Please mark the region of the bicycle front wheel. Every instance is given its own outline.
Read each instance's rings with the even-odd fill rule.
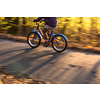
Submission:
[[[41,41],[39,35],[37,33],[33,32],[32,32],[28,34],[27,39],[28,44],[33,48],[35,48],[39,46]]]
[[[65,38],[66,37],[64,37],[61,35],[55,35],[53,38],[52,42],[52,46],[55,51],[60,52],[64,52],[62,51],[66,50],[67,46],[67,42]]]

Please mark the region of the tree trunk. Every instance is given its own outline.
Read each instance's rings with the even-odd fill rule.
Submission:
[[[12,23],[11,20],[12,17],[5,17],[6,20],[8,20],[8,24],[5,25],[8,26],[12,26],[12,27],[8,29],[8,33],[15,35],[17,35],[18,26],[18,22],[19,18],[17,17],[16,16],[15,21],[14,19]]]
[[[18,29],[17,34],[18,36],[22,35],[22,25],[23,24],[22,20],[23,22],[22,17],[19,17],[18,25]]]
[[[25,36],[26,34],[26,25],[25,27],[26,23],[25,17],[23,17],[23,24],[22,31],[23,29],[22,35]]]

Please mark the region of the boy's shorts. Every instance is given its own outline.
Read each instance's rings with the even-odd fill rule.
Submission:
[[[45,25],[45,27],[47,30],[51,30],[51,31],[55,29],[57,27],[51,27],[47,25]]]

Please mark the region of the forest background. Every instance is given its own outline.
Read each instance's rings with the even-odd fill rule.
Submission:
[[[70,42],[75,43],[75,45],[85,46],[92,47],[92,46],[95,47],[100,47],[100,17],[57,17],[58,23],[57,27],[54,31],[55,35],[57,33],[61,33],[65,35],[68,39]],[[27,37],[28,33],[32,31],[36,27],[36,23],[33,22],[33,19],[35,19],[38,17],[0,17],[0,33],[8,34],[12,34],[16,36],[20,36]],[[40,26],[40,28],[43,28],[44,24],[45,23],[41,23]]]

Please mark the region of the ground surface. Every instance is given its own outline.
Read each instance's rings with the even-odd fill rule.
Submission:
[[[58,53],[54,51],[51,47],[46,48],[41,46],[35,49],[33,49],[26,43],[18,42],[2,39],[0,39],[0,54],[1,60],[0,58],[0,63],[13,71],[17,71],[19,73],[24,73],[29,75],[34,78],[40,79],[44,81],[47,81],[51,83],[58,82],[62,84],[84,84],[88,83],[95,84],[100,84],[100,54],[86,52],[80,51],[76,51],[69,49],[62,53]]]

